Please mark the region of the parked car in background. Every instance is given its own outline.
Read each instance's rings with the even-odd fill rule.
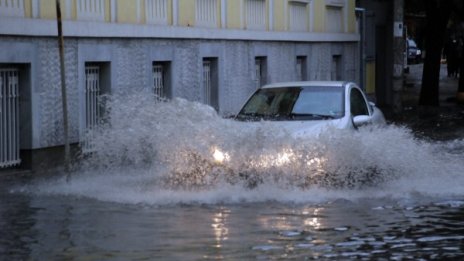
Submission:
[[[339,129],[354,129],[362,125],[369,124],[385,124],[385,119],[383,114],[380,109],[367,100],[366,96],[360,88],[353,82],[327,81],[304,81],[300,82],[295,82],[277,83],[263,86],[256,91],[249,99],[234,119],[242,121],[272,121],[286,129],[296,136],[317,134],[325,128],[332,126]]]
[[[406,41],[407,52],[406,52],[408,64],[415,63],[420,63],[421,61],[422,52],[421,51],[417,46],[416,42],[412,39],[411,38],[407,38]]]

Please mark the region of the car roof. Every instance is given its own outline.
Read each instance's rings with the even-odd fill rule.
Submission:
[[[284,82],[269,84],[263,86],[260,88],[272,88],[293,87],[309,87],[313,86],[322,87],[337,87],[342,88],[348,83],[344,81],[296,81],[294,82]]]

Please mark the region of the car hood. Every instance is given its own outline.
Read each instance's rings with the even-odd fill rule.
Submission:
[[[277,129],[283,130],[288,133],[293,137],[297,138],[302,137],[313,136],[317,136],[325,130],[330,129],[346,129],[353,128],[349,121],[345,118],[340,119],[326,120],[316,120],[294,121],[263,121],[260,123],[264,122],[269,126],[274,127]],[[246,124],[257,124],[261,122],[247,122]]]

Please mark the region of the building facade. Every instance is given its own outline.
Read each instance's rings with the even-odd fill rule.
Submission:
[[[63,23],[65,67],[71,143],[80,143],[86,129],[97,123],[100,113],[97,104],[99,95],[135,91],[149,91],[158,96],[170,98],[179,97],[211,105],[223,116],[235,114],[253,91],[265,83],[300,80],[347,80],[359,82],[359,32],[355,14],[355,0],[60,0]],[[45,149],[63,146],[60,70],[55,0],[0,0],[0,83],[1,91],[0,148],[0,168],[18,165],[22,161],[34,162],[34,155]]]

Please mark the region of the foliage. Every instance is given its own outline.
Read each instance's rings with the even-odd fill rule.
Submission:
[[[426,45],[425,49],[426,55],[424,62],[422,85],[419,104],[427,106],[439,106],[439,100],[438,98],[440,65],[441,56],[445,41],[447,28],[454,25],[464,23],[464,4],[462,0],[428,0],[424,1],[408,0],[405,3],[405,11],[418,12],[424,7],[426,15],[426,32],[425,39]],[[464,91],[464,77],[460,73],[459,91]],[[459,58],[459,66],[462,72],[464,71],[464,58],[462,54]]]

